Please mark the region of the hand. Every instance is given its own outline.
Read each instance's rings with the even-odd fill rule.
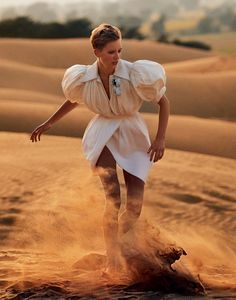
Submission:
[[[33,143],[34,142],[40,141],[40,137],[42,133],[50,129],[53,126],[49,123],[46,122],[42,124],[35,128],[35,129],[32,133],[30,139]]]
[[[165,139],[155,139],[148,150],[147,153],[150,153],[150,161],[156,162],[162,158],[164,154],[165,146]]]

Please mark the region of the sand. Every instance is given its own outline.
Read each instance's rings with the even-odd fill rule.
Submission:
[[[236,198],[235,187],[236,130],[235,83],[236,71],[235,56],[231,56],[146,41],[124,41],[123,58],[133,61],[139,59],[150,59],[163,63],[167,73],[167,94],[171,104],[171,113],[166,140],[166,151],[163,159],[153,166],[146,187],[144,207],[141,218],[134,232],[124,242],[124,255],[128,256],[133,275],[123,281],[111,285],[100,275],[105,253],[102,229],[102,217],[104,205],[104,196],[100,180],[93,175],[82,154],[80,138],[93,115],[82,103],[42,137],[41,143],[34,144],[29,141],[30,132],[38,125],[46,120],[64,101],[60,84],[65,69],[74,63],[89,64],[95,60],[87,39],[50,40],[0,39],[0,61],[2,69],[0,76],[0,145],[1,149],[0,240],[0,299],[45,299],[70,299],[83,296],[87,299],[94,297],[98,299],[135,298],[139,297],[180,299],[191,285],[192,293],[196,283],[202,282],[206,290],[208,300],[214,297],[230,299],[236,295],[235,251],[236,247],[235,232],[236,228],[235,209]],[[171,265],[178,273],[163,272],[161,278],[157,261],[153,258],[162,245],[169,245],[168,240],[188,253]],[[158,106],[151,103],[144,103],[141,111],[153,139],[156,133],[158,118]],[[164,295],[157,289],[156,281],[167,287]],[[123,201],[125,200],[124,182],[119,169]],[[130,287],[134,282],[134,273],[140,284]],[[144,283],[144,273],[150,277]],[[154,273],[150,274],[150,266],[152,266]]]
[[[46,68],[65,68],[80,61],[84,64],[91,64],[94,60],[94,56],[89,43],[89,40],[85,38],[80,39],[42,40],[12,39],[2,38],[0,41],[0,57],[3,59]],[[158,57],[161,63],[179,61],[212,56],[212,52],[209,52],[171,45],[162,44],[150,41],[123,40],[124,58],[133,61],[139,59],[155,59]]]
[[[171,63],[166,64],[166,71],[169,72],[173,73],[174,72],[179,73],[183,72],[184,73],[202,73],[200,74],[216,73],[228,71],[235,71],[236,67],[236,55],[229,56],[225,55],[221,54],[223,55],[217,55],[210,57],[205,58],[201,58],[194,60],[190,60]]]
[[[61,92],[59,83],[62,77],[63,73],[53,69],[45,69],[45,68],[28,65],[12,61],[10,63],[6,60],[1,60],[2,71],[1,74],[1,87],[4,88],[25,89],[32,91],[36,91],[41,93],[54,94],[60,96]]]
[[[171,115],[169,122],[166,144],[168,148],[209,154],[232,158],[236,158],[236,124],[233,122],[210,119],[206,119],[189,116],[185,116]],[[20,102],[12,100],[10,101],[5,100],[0,102],[0,110],[1,130],[17,132],[30,132],[39,124],[45,121],[56,109],[59,105],[51,104],[45,104],[43,100],[41,103],[35,103],[27,99]],[[76,137],[82,137],[85,129],[87,125],[94,115],[86,107],[81,105],[76,108],[72,112],[59,122],[53,126],[48,133],[54,135],[58,135]],[[151,138],[155,139],[158,121],[158,114],[142,113],[143,116],[148,126]]]
[[[93,265],[94,259],[90,260],[94,269],[83,270],[73,267],[84,255],[91,253],[104,254],[104,247],[102,235],[102,216],[104,205],[104,197],[102,187],[98,178],[92,174],[87,163],[81,153],[81,140],[77,138],[58,137],[45,135],[40,143],[34,144],[29,141],[29,134],[1,132],[0,141],[2,154],[1,159],[1,233],[0,269],[1,275],[0,283],[2,294],[7,298],[22,293],[25,297],[31,295],[41,297],[46,295],[66,297],[81,293],[93,295],[101,299],[108,295],[125,296],[125,290],[120,287],[115,290],[111,287],[106,289],[97,289],[99,274],[99,270]],[[144,207],[139,225],[146,220],[166,234],[189,254],[173,265],[174,268],[183,267],[194,276],[199,277],[204,284],[208,297],[215,295],[222,296],[235,295],[236,291],[235,255],[236,241],[234,233],[236,228],[235,215],[235,173],[231,173],[235,166],[235,160],[202,154],[167,149],[164,158],[153,166],[146,188]],[[119,176],[122,188],[122,195],[124,200],[124,182],[119,169]],[[126,294],[135,296],[135,290],[126,290]],[[138,231],[140,238],[146,231],[142,229]],[[143,292],[139,291],[140,295],[147,295],[147,291]],[[77,284],[83,282],[82,288]],[[159,294],[153,291],[154,296]]]
[[[217,55],[213,53],[207,53],[203,51],[188,49],[171,45],[159,44],[147,41],[124,41],[124,49],[123,58],[133,61],[137,59],[152,59],[164,64],[167,74],[167,95],[171,102],[171,113],[175,115],[188,115],[205,118],[214,118],[232,121],[236,119],[236,106],[234,98],[235,92],[236,69],[235,56]],[[87,39],[64,40],[66,41],[57,40],[53,41],[16,39],[2,39],[0,42],[0,61],[2,69],[0,76],[0,100],[12,100],[25,101],[24,95],[33,102],[42,103],[56,103],[61,104],[64,98],[61,87],[61,81],[66,68],[73,64],[89,64],[93,62],[95,58],[89,46]],[[152,113],[154,110],[153,105],[145,103],[141,111]]]

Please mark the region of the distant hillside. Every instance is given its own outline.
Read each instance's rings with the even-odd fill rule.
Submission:
[[[211,46],[212,50],[215,51],[230,54],[236,54],[236,32],[227,32],[223,33],[217,33],[196,35],[186,36],[181,36],[180,38],[185,41],[194,40],[200,41],[206,43]]]

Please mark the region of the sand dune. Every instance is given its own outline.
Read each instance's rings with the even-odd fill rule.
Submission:
[[[230,32],[226,31],[226,32],[209,33],[205,34],[200,34],[188,36],[183,36],[182,35],[181,40],[187,40],[185,41],[194,40],[200,41],[207,44],[211,46],[213,50],[218,52],[219,53],[227,53],[231,55],[235,55],[236,51],[236,34],[235,30]]]
[[[214,56],[210,53],[184,48],[175,48],[175,46],[159,44],[148,41],[131,41],[124,41],[124,58],[132,60],[141,59],[151,59],[159,61],[164,64],[167,72],[167,95],[171,101],[171,112],[175,115],[189,115],[207,118],[216,118],[228,120],[235,120],[236,105],[234,100],[235,90],[235,58],[224,56]],[[26,98],[29,99],[30,93],[34,92],[36,94],[32,95],[32,102],[47,102],[46,98],[56,100],[48,100],[50,103],[59,103],[63,101],[63,96],[61,88],[61,82],[65,69],[69,66],[78,62],[85,64],[93,62],[94,58],[93,54],[88,51],[88,39],[54,40],[52,41],[48,40],[1,39],[0,44],[0,62],[2,67],[2,71],[0,77],[0,89],[4,89],[0,94],[2,100],[13,99],[13,90],[10,97],[4,98],[6,95],[6,89],[11,89],[16,91],[14,100],[21,99],[22,91],[28,91]],[[152,105],[145,103],[142,109],[143,112],[154,112],[155,110]]]
[[[235,120],[236,105],[234,100],[235,90],[235,62],[233,57],[211,57],[165,64],[168,78],[167,86],[168,90],[167,95],[171,102],[171,119],[168,137],[168,147],[190,151],[235,158],[235,146],[234,123],[212,120],[214,118],[229,120]],[[87,47],[87,40],[83,40],[49,41],[11,40],[4,39],[0,41],[3,46],[0,50],[1,54],[1,65],[3,71],[0,76],[1,121],[0,122],[1,130],[31,132],[33,128],[47,119],[64,100],[61,88],[61,80],[65,69],[61,68],[66,61],[70,66],[73,55],[77,55],[75,50],[77,45],[81,45],[81,54],[86,52],[83,47]],[[71,136],[82,136],[85,128],[93,114],[82,105],[54,127],[49,133]],[[152,42],[125,41],[127,45],[127,53],[132,53],[131,47],[145,48],[148,44],[151,48],[149,55],[157,45]],[[157,116],[151,115],[145,115],[153,137],[156,129]],[[152,103],[144,103],[141,111],[152,113],[158,110]],[[72,51],[69,60],[61,60],[61,56],[66,49]],[[159,45],[162,52],[171,62],[173,58],[167,50],[160,47],[165,45]],[[58,47],[57,56],[52,59],[53,51]],[[192,117],[194,116],[208,118],[204,120]],[[14,50],[17,45],[19,52]],[[183,55],[182,59],[189,58]],[[194,131],[194,140],[191,138]],[[24,53],[25,46],[28,50]],[[38,50],[41,54],[38,58]],[[204,144],[207,139],[208,145]],[[189,55],[193,55],[190,50]]]
[[[2,69],[0,76],[0,137],[1,156],[0,235],[0,294],[9,300],[24,297],[52,298],[79,297],[79,287],[83,288],[83,295],[100,299],[147,297],[147,292],[124,290],[123,286],[115,287],[115,291],[108,287],[95,290],[95,284],[101,276],[99,268],[92,261],[92,270],[81,273],[72,267],[88,253],[104,254],[104,245],[102,229],[102,219],[104,200],[103,190],[99,179],[92,174],[82,154],[81,138],[86,127],[93,115],[83,104],[76,108],[43,136],[40,143],[32,143],[29,139],[31,131],[50,116],[64,100],[61,88],[61,80],[66,67],[78,63],[89,64],[95,60],[87,39],[47,40],[0,39],[0,61]],[[236,72],[235,58],[191,49],[145,41],[124,41],[124,58],[132,61],[138,59],[153,59],[165,65],[168,79],[167,94],[171,102],[171,115],[167,133],[166,150],[163,159],[153,166],[146,187],[144,207],[140,222],[137,226],[140,238],[146,237],[148,246],[143,255],[156,251],[147,240],[151,233],[141,226],[151,221],[151,232],[160,232],[185,249],[188,255],[173,265],[200,278],[209,293],[209,300],[215,297],[229,299],[236,293],[235,236],[236,225],[235,214],[235,190],[236,124],[230,120],[236,120],[235,87]],[[142,110],[150,113],[143,113],[153,139],[157,128],[157,106],[145,103]],[[120,168],[119,175],[122,189],[123,205],[125,200],[124,182]],[[153,290],[148,292],[150,297],[159,298],[160,294]],[[175,299],[176,294],[171,294],[169,299]]]
[[[169,63],[165,65],[165,66],[168,77],[168,90],[167,94],[171,100],[172,108],[171,110],[173,114],[182,115],[189,115],[207,118],[216,118],[228,120],[236,120],[236,105],[234,99],[235,92],[236,68],[236,59],[232,56],[215,56],[217,57],[205,58],[183,62]]]
[[[223,156],[223,157],[236,158],[236,125],[234,122],[230,122],[218,120],[203,119],[189,116],[172,116],[170,117],[167,138],[167,147],[180,150]],[[155,119],[158,119],[149,114],[145,114],[144,117],[148,125],[151,136],[154,138],[156,133],[156,123]]]
[[[167,94],[171,102],[171,110],[172,114],[183,115],[190,115],[207,118],[217,118],[229,120],[236,120],[236,103],[234,102],[236,71],[227,71],[216,73],[209,73],[199,74],[199,72],[193,73],[187,75],[181,71],[180,73],[168,71]],[[64,98],[61,87],[61,81],[65,70],[60,70],[46,69],[39,67],[33,67],[18,63],[9,63],[5,61],[1,61],[3,71],[0,76],[0,85],[4,90],[0,95],[2,100],[6,94],[6,89],[11,89],[16,90],[15,100],[19,99],[23,92],[22,90],[28,90],[30,93],[35,92],[32,96],[32,101],[42,98],[42,93],[45,94],[45,103],[48,95],[51,100],[53,96],[56,103],[60,103]],[[145,112],[154,112],[154,105],[145,102],[142,111]],[[39,96],[35,95],[37,91],[41,94]],[[13,90],[11,93],[11,99],[13,99]]]
[[[167,138],[167,147],[174,149],[203,153],[232,158],[236,158],[236,124],[232,122],[204,119],[188,116],[173,116],[172,114],[169,124]],[[37,126],[48,118],[56,109],[59,106],[55,104],[47,104],[43,103],[39,104],[29,101],[21,102],[13,101],[0,101],[0,129],[5,131],[24,132],[31,132]],[[85,107],[81,105],[52,127],[49,133],[55,135],[60,135],[76,137],[82,137],[84,131],[88,123],[94,115]],[[158,116],[153,114],[143,114],[148,126],[152,139],[156,133]]]
[[[74,39],[52,40],[3,39],[0,39],[0,58],[12,61],[16,61],[21,63],[49,68],[59,68],[63,69],[78,62],[82,64],[91,64],[95,59],[88,39]],[[141,58],[157,60],[163,63],[186,60],[212,56],[212,54],[208,52],[170,45],[147,41],[123,40],[123,46],[124,50],[123,54],[123,58],[133,61]]]
[[[4,88],[23,89],[25,90],[36,91],[43,93],[54,94],[59,96],[61,95],[60,82],[64,73],[53,69],[49,69],[40,67],[31,66],[24,64],[14,62],[10,62],[6,60],[0,60],[1,65],[0,86]]]
[[[0,57],[7,60],[14,61],[34,66],[38,66],[46,68],[66,68],[66,66],[74,64],[81,60],[85,64],[89,64],[94,59],[93,52],[89,51],[89,43],[87,39],[80,39],[76,40],[72,39],[58,40],[50,40],[6,39],[1,39],[0,44]]]
[[[42,93],[34,91],[21,89],[7,88],[0,88],[0,101],[16,101],[20,103],[21,101],[24,102],[36,103],[41,104],[39,103],[52,104],[56,104],[58,105],[64,101],[65,99],[63,95],[55,96],[52,94],[50,94],[43,92]]]
[[[235,55],[229,56],[223,55],[219,56],[210,57],[192,60],[184,61],[179,62],[169,63],[165,65],[166,71],[172,73],[198,73],[205,74],[222,72],[229,71],[235,71],[236,69],[236,57]]]
[[[102,229],[102,217],[104,205],[104,196],[101,184],[98,178],[92,174],[81,152],[81,140],[72,138],[45,136],[41,142],[36,144],[31,143],[27,134],[3,132],[0,135],[0,146],[3,154],[0,158],[1,164],[1,213],[0,217],[1,227],[0,233],[1,241],[0,257],[1,261],[0,271],[3,276],[0,280],[0,292],[10,298],[19,294],[43,297],[47,294],[54,297],[78,295],[82,280],[84,293],[88,287],[90,293],[100,275],[95,266],[85,274],[71,267],[82,256],[89,252],[104,253],[104,247]],[[182,266],[193,274],[198,274],[208,291],[208,300],[215,296],[230,299],[236,291],[235,254],[236,245],[235,234],[235,173],[231,173],[235,166],[235,160],[188,152],[167,149],[164,158],[153,166],[146,187],[144,206],[140,222],[148,219],[154,227],[158,228],[186,250],[188,255],[173,266]],[[101,298],[111,297],[112,292],[105,288],[93,292]],[[121,287],[116,289],[116,293],[132,297],[137,296],[137,291],[133,290],[124,292]],[[124,181],[119,169],[119,176],[124,197]],[[158,293],[153,292],[153,297],[158,297]],[[145,233],[140,230],[140,235]]]
[[[168,73],[167,84],[167,92],[166,94],[170,101],[171,105],[171,114],[176,115],[187,115],[206,118],[213,118],[236,121],[236,104],[234,98],[236,88],[235,90],[236,71],[227,71],[216,73],[208,73],[200,74],[199,72],[195,73],[173,72]],[[154,111],[152,103],[144,102],[142,109],[142,111],[151,113]]]
[[[236,104],[234,99],[235,97],[235,88],[236,72],[231,71],[229,72],[225,72],[210,74],[172,74],[170,73],[168,81],[168,90],[167,94],[172,104],[171,112],[175,115],[189,115],[207,118],[215,118],[229,120],[236,120]]]
[[[163,64],[172,62],[183,61],[193,59],[197,59],[203,57],[211,57],[213,54],[210,52],[182,47],[160,43],[149,41],[140,41],[130,40],[124,42],[124,47],[123,45],[124,50],[123,57],[128,60],[133,61],[140,59],[148,59],[158,61]]]
[[[49,104],[29,102],[5,101],[0,101],[0,108],[1,123],[0,130],[4,131],[25,132],[31,133],[34,128],[48,119],[51,115],[59,106],[54,104]],[[66,116],[51,129],[50,133],[57,135],[70,136],[74,136],[81,137],[90,119],[92,118],[93,114],[85,108],[81,106],[79,109],[76,109],[68,115]]]

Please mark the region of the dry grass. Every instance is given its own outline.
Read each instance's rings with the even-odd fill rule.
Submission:
[[[182,30],[187,30],[194,29],[197,25],[199,21],[199,19],[197,18],[192,18],[192,17],[188,19],[170,20],[166,22],[166,30],[169,34],[170,33]]]

